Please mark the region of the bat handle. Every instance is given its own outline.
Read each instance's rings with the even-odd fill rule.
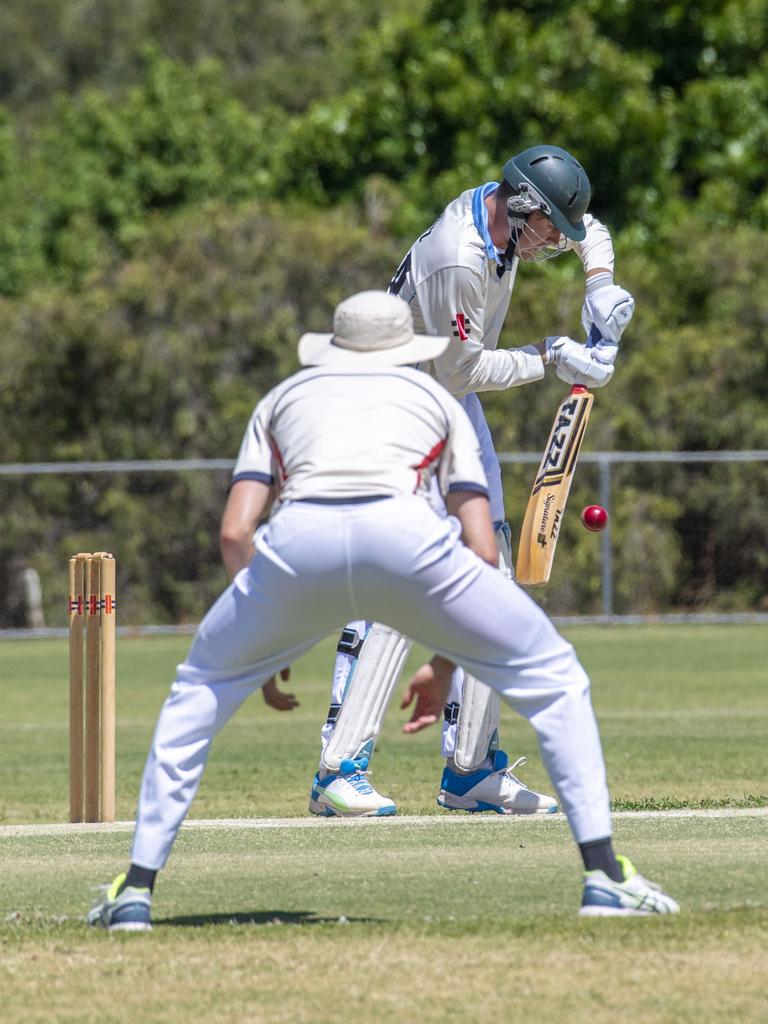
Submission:
[[[603,340],[599,330],[593,322],[590,328],[589,334],[585,347],[588,349],[593,347]],[[585,393],[589,390],[585,385],[573,385],[570,392],[571,395],[577,395]]]

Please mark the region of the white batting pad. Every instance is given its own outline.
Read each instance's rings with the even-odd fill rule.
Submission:
[[[500,717],[500,699],[496,692],[469,674],[465,673],[460,707],[458,716],[454,760],[458,768],[465,771],[472,771],[478,768],[489,754],[490,748],[498,743],[498,729]]]
[[[365,635],[358,657],[347,684],[347,688],[334,730],[322,753],[321,763],[324,768],[333,772],[338,771],[343,760],[370,755],[378,738],[383,718],[411,647],[411,640],[380,623],[372,623]]]
[[[514,579],[514,571],[512,558],[511,539],[511,529],[509,523],[503,522],[495,531],[495,536],[496,544],[499,555],[498,568],[507,579]]]

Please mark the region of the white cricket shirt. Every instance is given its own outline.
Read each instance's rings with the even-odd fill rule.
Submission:
[[[276,486],[280,501],[309,500],[344,502],[373,496],[426,495],[434,474],[443,495],[453,490],[467,490],[488,495],[488,485],[482,465],[477,435],[461,405],[427,374],[410,367],[362,367],[352,366],[305,368],[276,387],[257,405],[247,425],[232,480],[254,479]]]
[[[508,310],[518,264],[517,258],[500,274],[504,262],[490,239],[484,198],[499,186],[492,183],[465,191],[447,206],[436,222],[416,240],[393,277],[388,290],[410,303],[417,332],[452,337],[448,350],[426,367],[453,395],[503,389],[543,378],[543,361],[533,347],[497,350],[500,333]],[[580,243],[567,243],[580,256],[586,271],[600,267],[612,270],[614,257],[610,233],[597,219],[585,214],[586,238]]]

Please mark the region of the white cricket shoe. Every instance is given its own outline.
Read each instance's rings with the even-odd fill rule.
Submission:
[[[616,856],[624,874],[624,880],[620,882],[613,881],[602,870],[586,871],[584,878],[584,890],[579,916],[644,916],[652,914],[669,914],[678,913],[680,908],[676,901],[662,891],[658,885],[649,881],[639,874],[630,860],[622,855]]]
[[[320,772],[316,773],[313,781],[309,805],[310,813],[321,816],[390,816],[396,814],[396,805],[391,799],[378,793],[369,781],[367,776],[368,758],[363,758],[358,760],[346,759],[341,762],[339,772],[327,773],[322,779]]]
[[[526,763],[527,759],[523,756],[510,766],[508,755],[502,751],[494,753],[493,766],[470,773],[457,772],[449,763],[444,770],[441,782],[441,789],[437,799],[438,804],[450,810],[463,810],[469,812],[491,811],[501,814],[550,814],[558,811],[557,801],[551,797],[531,790],[513,774],[515,769]]]

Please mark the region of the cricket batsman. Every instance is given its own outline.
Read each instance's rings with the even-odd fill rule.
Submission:
[[[418,331],[450,338],[446,350],[423,366],[462,404],[479,437],[501,570],[511,575],[510,529],[505,519],[500,466],[477,392],[503,390],[543,379],[548,364],[564,382],[602,388],[611,379],[619,340],[635,309],[631,295],[613,282],[614,253],[609,230],[587,212],[592,190],[585,170],[569,152],[549,144],[525,150],[504,163],[501,180],[462,192],[412,245],[390,283],[389,291],[409,302]],[[339,639],[328,719],[322,731],[322,757],[311,787],[309,811],[322,816],[394,815],[396,804],[373,787],[367,773],[384,714],[410,649],[410,639],[380,624],[358,618],[347,625]],[[556,812],[557,800],[529,789],[513,772],[526,759],[511,760],[499,747],[499,700],[497,694],[460,668],[454,673],[443,715],[442,751],[445,763],[437,800],[445,809],[513,814]],[[586,333],[601,339],[588,347],[568,337],[554,336],[519,349],[497,349],[520,262],[540,262],[570,250],[576,253],[584,267],[587,285],[581,320]],[[407,700],[436,675],[453,669],[436,657],[418,671],[407,691]],[[417,732],[437,719],[417,713],[404,729]],[[264,698],[278,708],[282,694],[271,681]],[[440,495],[433,496],[436,509],[444,511]]]
[[[392,625],[483,682],[529,721],[537,734],[541,755],[583,858],[585,870],[581,915],[673,914],[678,904],[614,853],[603,754],[590,698],[590,684],[571,644],[560,636],[543,611],[496,567],[498,556],[485,473],[475,431],[464,409],[438,382],[412,365],[439,359],[449,346],[448,336],[415,334],[410,306],[396,295],[365,291],[338,304],[331,334],[304,334],[299,343],[300,370],[266,395],[256,406],[244,434],[221,526],[222,551],[233,581],[205,616],[160,713],[142,779],[129,870],[116,878],[88,920],[112,931],[150,929],[153,887],[201,781],[213,739],[248,696],[345,621],[358,618]],[[447,675],[423,682],[417,700],[424,708],[443,705],[450,679]],[[433,479],[444,499],[448,516],[438,515],[426,500]]]

